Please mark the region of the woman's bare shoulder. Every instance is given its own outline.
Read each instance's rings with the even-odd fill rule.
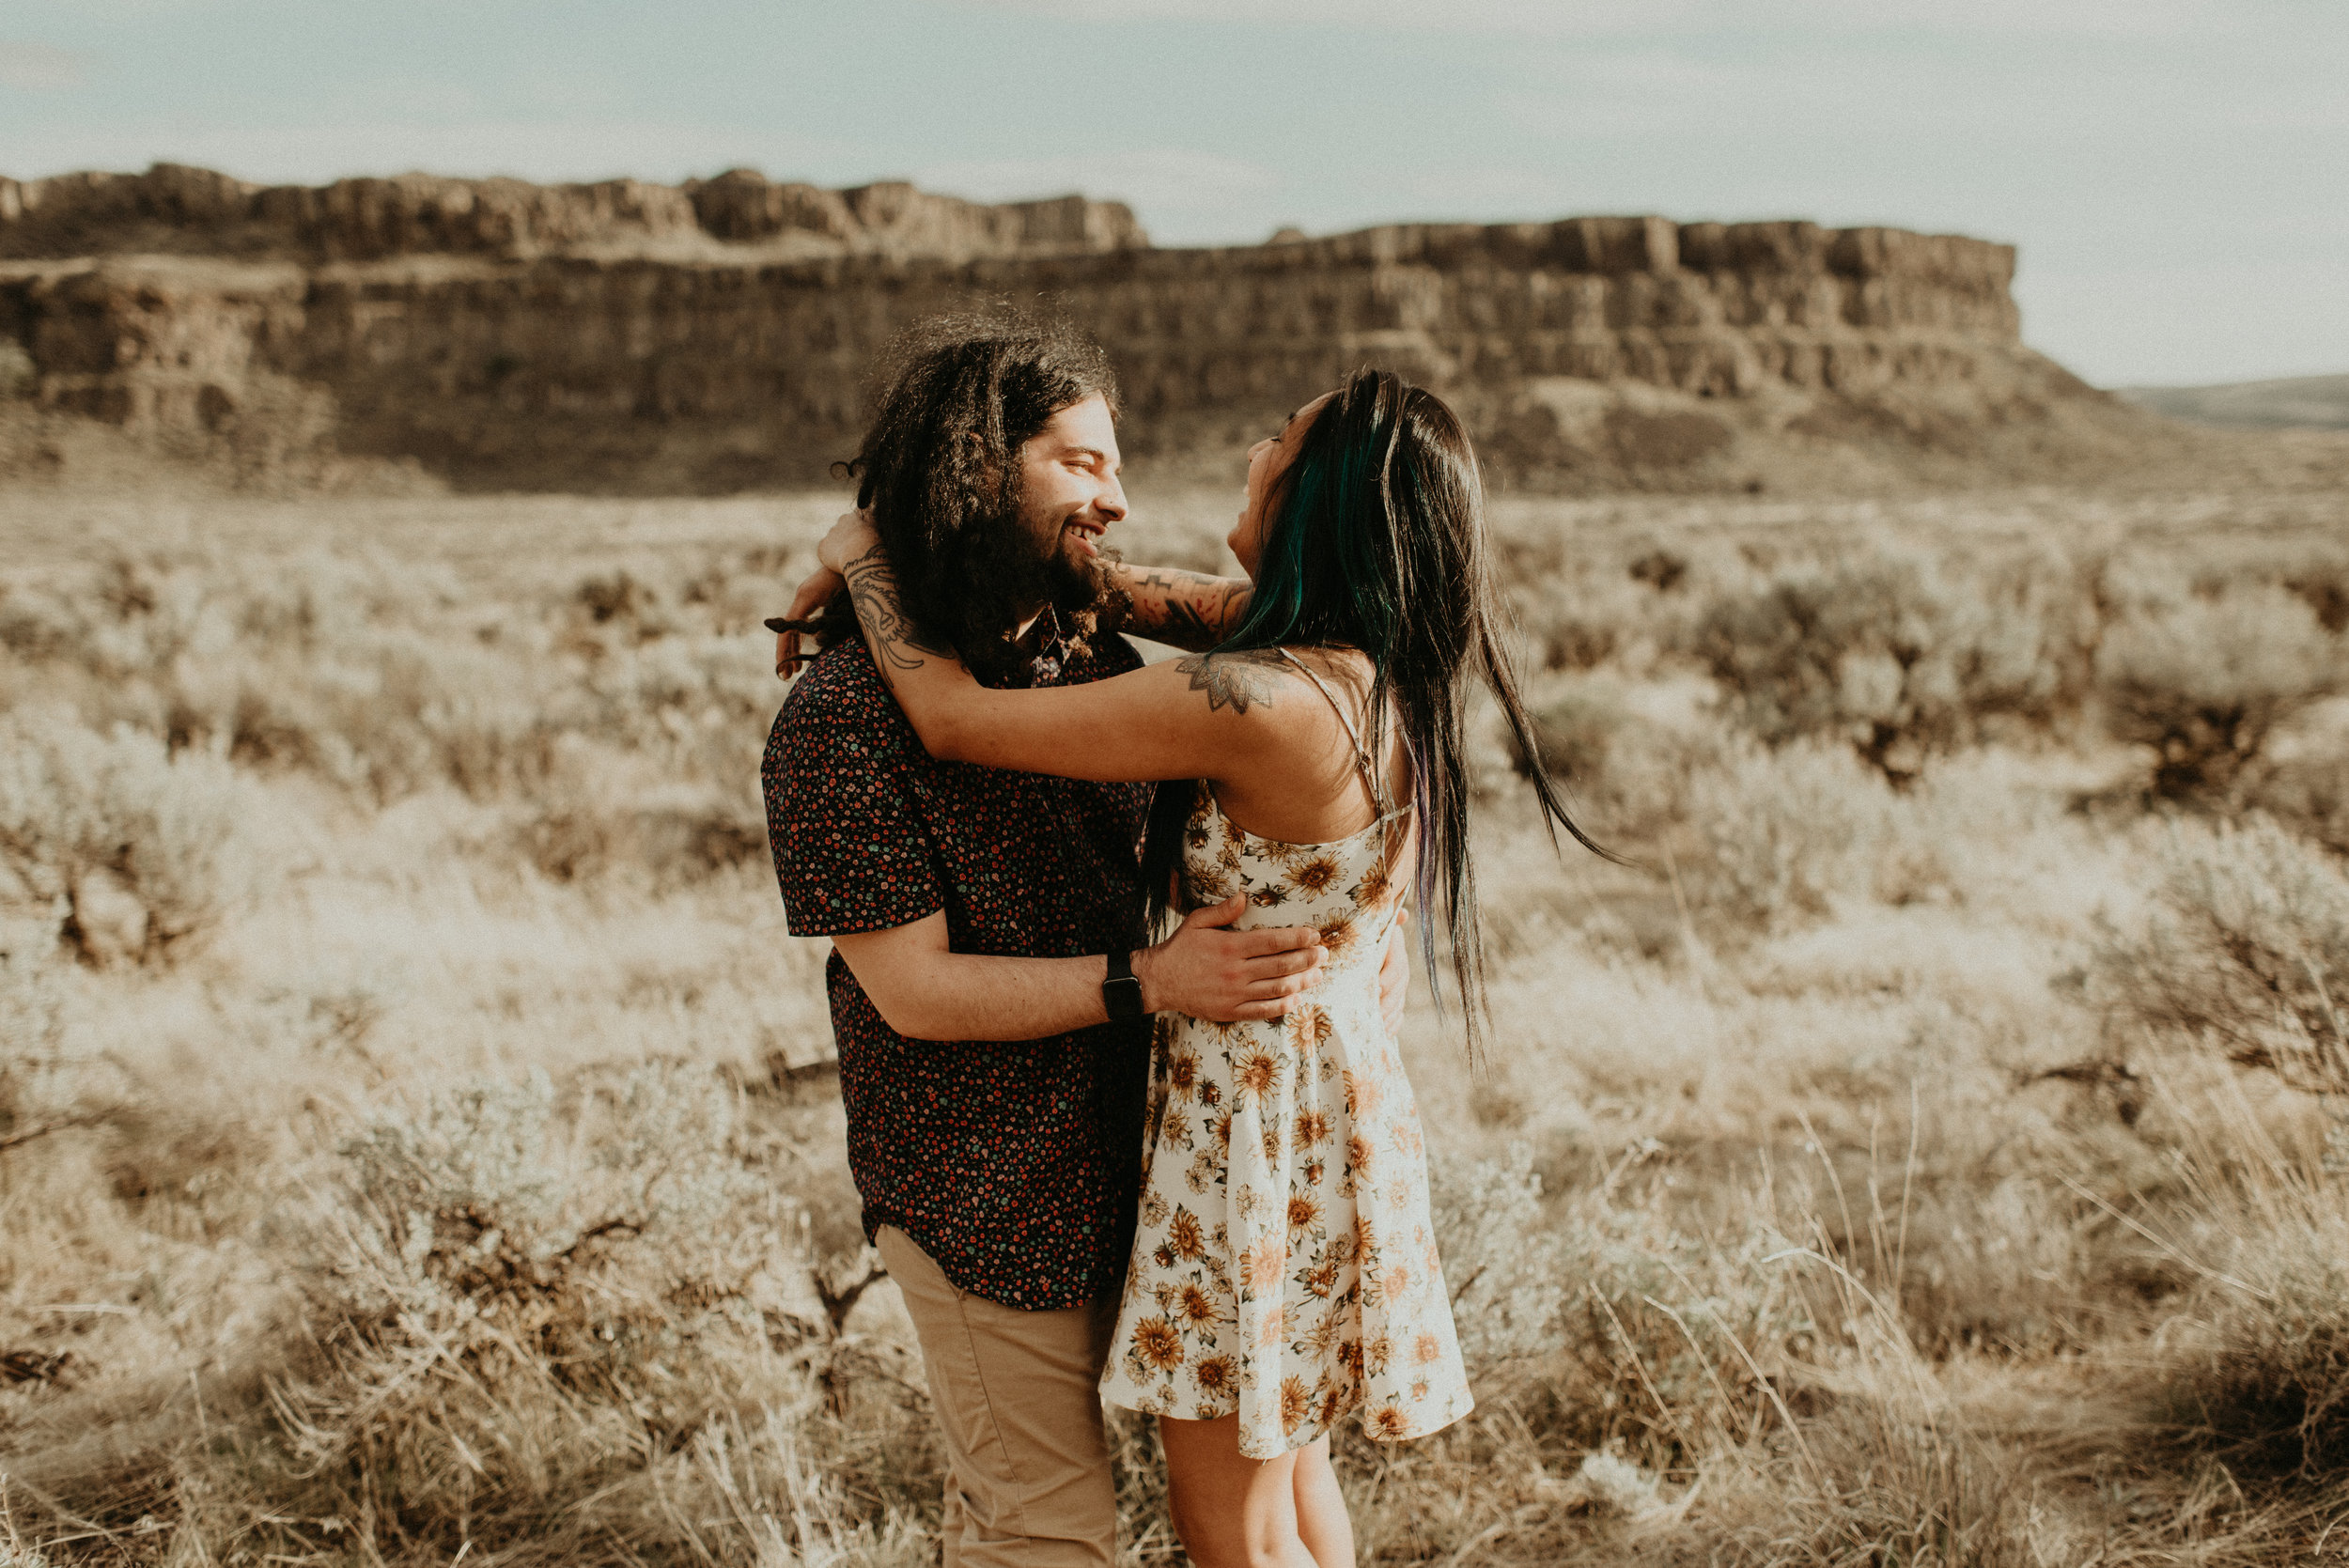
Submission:
[[[1375,677],[1375,667],[1369,656],[1361,650],[1350,646],[1315,644],[1290,647],[1286,651],[1287,656],[1324,680],[1359,693],[1367,691]]]
[[[1299,696],[1312,697],[1311,708],[1330,708],[1330,699],[1357,709],[1374,685],[1375,672],[1368,657],[1352,648],[1298,645],[1286,647],[1216,650],[1174,660],[1171,669],[1188,679],[1190,691],[1206,694],[1210,709],[1248,714],[1292,706]]]
[[[1305,687],[1305,678],[1279,648],[1250,648],[1193,654],[1174,661],[1174,672],[1188,677],[1190,691],[1204,694],[1211,711],[1230,710],[1242,716],[1281,706],[1283,698]]]

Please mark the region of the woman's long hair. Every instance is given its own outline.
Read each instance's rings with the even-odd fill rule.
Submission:
[[[883,356],[876,413],[855,458],[834,471],[858,481],[857,505],[869,509],[895,573],[906,608],[925,640],[949,644],[969,668],[992,676],[1025,667],[1010,638],[1019,607],[1044,592],[1059,612],[1064,632],[1078,643],[1094,633],[1103,610],[1119,619],[1124,601],[1103,574],[1081,585],[1038,579],[1034,550],[1019,530],[1019,450],[1062,410],[1098,394],[1115,413],[1119,398],[1113,371],[1105,351],[1062,322],[1005,309],[929,318],[898,336]],[[856,630],[844,596],[809,626],[824,647]]]
[[[1440,398],[1390,372],[1364,369],[1352,375],[1315,414],[1268,505],[1270,513],[1249,609],[1220,651],[1315,645],[1355,648],[1367,655],[1375,672],[1366,707],[1365,750],[1380,764],[1388,753],[1391,712],[1411,758],[1419,832],[1415,883],[1422,910],[1422,942],[1433,980],[1434,924],[1445,925],[1473,1057],[1481,1042],[1485,1014],[1484,962],[1469,829],[1470,796],[1463,734],[1470,673],[1481,675],[1530,766],[1526,770],[1555,844],[1559,827],[1587,849],[1615,860],[1574,821],[1545,769],[1507,644],[1508,615],[1492,578],[1478,464],[1463,425]],[[1161,784],[1153,808],[1143,872],[1155,916],[1163,915],[1191,802],[1191,785]]]

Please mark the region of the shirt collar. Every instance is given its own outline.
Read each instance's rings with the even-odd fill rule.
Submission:
[[[1054,608],[1048,606],[1038,623],[1037,650],[1030,661],[1029,668],[1032,686],[1045,686],[1054,684],[1062,677],[1071,656],[1067,636]]]

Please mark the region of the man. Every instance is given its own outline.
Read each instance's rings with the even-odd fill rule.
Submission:
[[[833,938],[827,972],[848,1126],[848,1154],[865,1220],[914,1322],[949,1458],[943,1552],[948,1566],[1110,1564],[1116,1521],[1097,1386],[1118,1299],[1138,1196],[1152,1011],[1223,1019],[1278,1017],[1323,962],[1315,930],[1231,932],[1242,901],[1194,913],[1167,939],[1144,946],[1138,853],[1151,790],[932,762],[910,731],[848,613],[834,610],[826,641],[776,719],[763,769],[774,861],[793,933]],[[933,321],[900,343],[878,413],[852,470],[897,572],[914,641],[953,650],[988,684],[1073,684],[1139,667],[1118,626],[1189,647],[1211,645],[1246,592],[1246,582],[1121,567],[1101,542],[1125,515],[1107,357],[1064,329],[1009,318]],[[831,598],[839,580],[818,578],[794,602],[802,616]],[[778,674],[801,663],[797,631],[779,632]]]

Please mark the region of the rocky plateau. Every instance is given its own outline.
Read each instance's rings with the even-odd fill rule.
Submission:
[[[2026,481],[2123,469],[2174,447],[2177,427],[2092,389],[2022,342],[2011,245],[1881,227],[1829,229],[1808,222],[1695,223],[1622,215],[1496,225],[1414,223],[1244,247],[1156,248],[1127,207],[1076,196],[988,207],[890,182],[834,192],[739,170],[674,187],[627,180],[564,186],[415,177],[268,188],[168,163],[144,173],[0,181],[0,464],[36,476],[117,448],[192,457],[251,487],[294,486],[390,473],[469,489],[703,494],[817,482],[854,447],[877,349],[923,314],[1003,301],[1066,313],[1112,349],[1124,384],[1128,454],[1162,473],[1215,474],[1262,425],[1362,363],[1392,365],[1460,403],[1500,483],[1535,490],[1860,489],[1986,477]]]

